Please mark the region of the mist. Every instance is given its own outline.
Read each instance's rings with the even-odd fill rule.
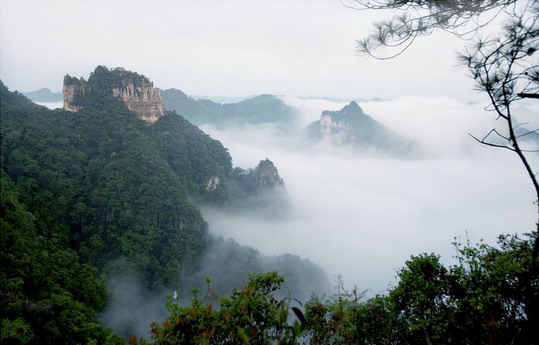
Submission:
[[[35,104],[41,105],[53,110],[55,109],[59,109],[63,108],[63,101],[57,102],[40,102],[34,101]]]
[[[347,103],[323,100],[282,97],[285,102],[299,109],[301,114],[296,132],[288,136],[269,125],[227,129],[226,130],[203,125],[202,129],[229,149],[235,166],[250,167],[266,156],[273,161],[284,179],[290,206],[285,217],[271,219],[255,214],[248,215],[204,208],[203,213],[210,226],[210,232],[256,248],[264,255],[296,254],[323,267],[331,277],[342,276],[347,287],[356,286],[374,293],[383,293],[395,280],[396,272],[410,256],[424,252],[440,254],[444,262],[450,263],[455,252],[452,242],[456,239],[494,243],[498,235],[505,233],[525,233],[533,230],[536,213],[532,187],[518,158],[509,152],[478,144],[468,133],[482,138],[495,124],[492,114],[484,111],[482,104],[467,104],[448,98],[409,97],[383,101],[359,102],[364,112],[399,134],[415,140],[421,145],[424,153],[419,159],[403,159],[372,152],[355,152],[349,148],[320,145],[305,147],[300,144],[301,132],[306,124],[318,119],[322,110],[338,110]],[[521,118],[531,115],[533,109],[525,105],[520,110]],[[537,156],[529,158],[537,161]]]

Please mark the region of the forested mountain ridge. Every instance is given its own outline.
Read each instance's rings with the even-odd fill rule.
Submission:
[[[2,266],[11,268],[2,272],[2,341],[34,343],[86,343],[92,339],[100,343],[119,340],[100,327],[96,314],[107,304],[104,279],[117,276],[136,276],[146,291],[159,292],[171,287],[197,281],[188,277],[200,268],[203,258],[220,242],[209,235],[208,227],[196,205],[225,205],[239,196],[230,154],[219,141],[214,140],[176,113],[168,112],[151,124],[138,118],[107,87],[93,89],[87,96],[84,107],[75,113],[59,109],[53,111],[33,103],[18,92],[11,92],[1,83],[0,88],[2,195]],[[281,257],[276,265],[265,265],[262,254],[251,254],[258,261],[246,262],[241,253],[253,249],[227,245],[219,252],[227,257],[228,266],[217,271],[230,273],[228,279],[242,281],[249,270],[289,269],[292,265],[309,269],[311,282],[324,276],[320,268],[308,262],[291,257]],[[54,303],[59,314],[77,315],[76,319],[62,318],[49,310]],[[218,177],[219,184],[209,189],[208,182]],[[125,332],[136,332],[126,319]],[[35,305],[44,305],[36,314],[29,311]],[[295,282],[306,279],[299,274]],[[224,260],[218,260],[213,264],[222,264]]]
[[[235,103],[220,104],[209,100],[201,99],[197,100],[176,89],[161,90],[164,105],[167,109],[176,111],[192,123],[198,125],[210,124],[222,127],[232,126],[255,125],[267,123],[274,123],[285,129],[293,125],[297,118],[297,110],[289,106],[277,97],[272,95],[261,95]]]
[[[144,273],[146,285],[156,288],[177,279],[175,274],[183,255],[193,255],[201,250],[207,233],[207,225],[190,199],[210,200],[202,186],[207,178],[196,174],[200,171],[212,170],[221,165],[212,158],[220,155],[228,165],[221,167],[224,172],[231,171],[230,158],[225,148],[192,125],[185,126],[181,117],[171,113],[162,117],[170,122],[170,127],[184,127],[184,136],[198,138],[198,145],[189,144],[191,150],[196,147],[196,154],[188,155],[184,161],[175,163],[178,170],[182,164],[192,169],[182,169],[183,174],[179,176],[163,157],[167,154],[166,149],[155,140],[157,132],[135,117],[120,103],[112,102],[109,109],[86,108],[75,114],[60,110],[51,111],[33,104],[2,88],[2,169],[13,178],[20,191],[21,199],[33,213],[38,213],[36,220],[39,228],[58,238],[67,245],[76,247],[78,252],[100,269],[130,271]],[[183,246],[172,251],[163,251],[163,242]],[[192,187],[196,182],[200,182],[201,188]]]

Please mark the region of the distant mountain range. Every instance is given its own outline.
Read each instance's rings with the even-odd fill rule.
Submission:
[[[175,89],[161,90],[161,96],[166,109],[174,111],[183,116],[192,123],[196,125],[212,124],[221,127],[244,125],[254,125],[266,123],[276,123],[282,126],[283,128],[290,127],[294,124],[298,116],[297,110],[289,106],[276,96],[272,95],[262,95],[251,98],[235,103],[229,103],[223,104],[204,99],[196,99],[187,95],[182,91]]]
[[[29,92],[23,94],[30,99],[35,102],[58,102],[63,101],[63,96],[62,92],[54,92],[47,88],[43,88],[38,90]]]
[[[295,128],[299,115],[299,111],[283,102],[279,97],[267,94],[256,96],[233,103],[219,103],[213,100],[205,99],[197,99],[177,89],[160,90],[160,97],[165,108],[170,111],[175,111],[193,124],[201,126],[209,124],[221,128],[250,125],[274,124],[285,131]],[[304,131],[303,142],[309,144],[324,142],[339,146],[349,146],[361,149],[372,149],[396,155],[407,155],[419,152],[419,147],[417,143],[394,132],[364,113],[355,100],[351,102],[339,111],[323,111],[319,120],[309,125]],[[57,102],[63,100],[62,94],[53,92],[46,88],[24,94],[35,102]],[[329,101],[342,102],[342,99],[322,98]],[[315,99],[311,97],[300,97],[304,99]],[[370,101],[380,101],[380,99],[373,99]]]

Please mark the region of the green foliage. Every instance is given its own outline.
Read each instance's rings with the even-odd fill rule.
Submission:
[[[156,345],[179,344],[297,344],[301,331],[297,321],[292,325],[288,325],[289,310],[287,302],[276,299],[273,295],[283,282],[283,278],[274,272],[263,274],[250,274],[248,283],[241,289],[236,290],[229,296],[221,299],[217,308],[208,302],[210,295],[201,300],[195,293],[190,307],[183,307],[169,301],[169,308],[171,315],[161,325],[153,324],[152,331]],[[146,340],[141,340],[140,344],[147,344]]]
[[[14,334],[21,334],[20,342],[85,343],[93,339],[105,344],[105,336],[95,316],[106,304],[105,287],[95,268],[108,275],[137,275],[142,279],[146,289],[158,290],[166,285],[178,283],[179,273],[185,262],[194,267],[207,243],[207,226],[191,199],[217,203],[226,201],[226,177],[231,171],[230,156],[220,143],[210,138],[175,114],[166,115],[152,127],[132,115],[123,104],[101,89],[91,89],[86,95],[86,108],[75,114],[60,110],[52,111],[34,104],[20,94],[9,92],[3,83],[0,87],[1,101],[2,225],[2,336],[8,344]],[[220,195],[207,193],[204,188],[208,179],[215,175],[224,175]],[[100,83],[109,82],[110,72],[99,67],[90,79]],[[185,155],[181,164],[173,160],[179,157],[170,153],[176,148]],[[166,145],[160,139],[164,127],[171,134]]]
[[[224,204],[231,198],[235,179],[253,183],[250,172],[232,169],[229,155],[219,142],[213,140],[175,113],[168,113],[151,126],[136,118],[117,100],[100,92],[90,92],[88,106],[77,114],[50,110],[34,105],[20,94],[10,92],[1,84],[1,178],[0,201],[1,211],[0,300],[2,312],[0,339],[7,344],[114,344],[122,341],[99,325],[97,314],[106,305],[106,289],[99,272],[142,276],[146,288],[157,290],[164,285],[177,283],[180,270],[186,261],[195,267],[208,243],[207,226],[191,200]],[[314,344],[533,344],[533,329],[528,320],[539,297],[539,277],[532,274],[539,263],[532,255],[534,237],[501,236],[498,246],[458,244],[457,264],[446,267],[434,253],[412,257],[399,272],[399,283],[386,295],[375,296],[363,303],[358,292],[342,293],[327,302],[315,297],[305,305],[305,313],[293,308],[299,320],[291,324],[288,301],[275,297],[284,280],[275,273],[252,275],[245,286],[217,302],[211,291],[202,299],[195,295],[189,308],[169,302],[171,316],[162,324],[152,326],[156,344],[190,343],[195,344],[295,344],[308,341]],[[259,253],[233,245],[226,257],[215,257],[237,271],[262,268]],[[278,257],[277,265],[281,271],[296,274],[298,257]],[[110,71],[99,67],[92,77],[109,83]],[[218,175],[222,184],[214,191],[206,190],[207,180]]]
[[[306,317],[308,321],[313,343],[324,344],[533,344],[534,329],[528,324],[527,307],[538,301],[539,289],[539,277],[529,276],[533,266],[532,251],[533,238],[520,239],[516,236],[500,236],[499,247],[488,246],[482,243],[476,246],[456,244],[458,251],[458,264],[448,267],[441,264],[438,256],[431,254],[414,255],[399,272],[399,282],[387,295],[374,297],[360,304],[355,294],[324,303],[317,299],[311,300],[306,306]]]
[[[526,307],[532,303],[536,303],[539,292],[539,277],[528,275],[532,266],[532,235],[522,239],[517,236],[500,236],[498,246],[461,244],[456,243],[458,263],[448,267],[442,264],[439,257],[433,254],[414,255],[399,272],[399,283],[385,295],[379,295],[362,302],[363,294],[354,290],[350,293],[341,288],[336,296],[325,302],[315,296],[306,304],[304,313],[295,307],[291,308],[298,319],[291,324],[289,314],[290,305],[274,298],[273,294],[282,282],[282,278],[273,274],[253,275],[243,289],[234,291],[230,297],[222,298],[217,308],[207,301],[212,294],[210,288],[204,300],[194,296],[191,307],[181,307],[174,303],[169,304],[171,315],[163,324],[153,326],[154,344],[269,344],[370,344],[514,344],[533,345],[533,330],[527,322]]]
[[[227,177],[232,171],[230,156],[220,143],[210,138],[194,126],[175,114],[167,114],[151,127],[136,118],[116,98],[102,95],[101,89],[86,93],[87,98],[100,106],[88,106],[76,114],[59,111],[52,111],[34,105],[25,98],[9,92],[2,86],[2,163],[6,173],[15,181],[21,194],[21,199],[34,215],[39,234],[48,238],[53,238],[66,246],[75,249],[82,257],[106,272],[141,274],[147,287],[154,289],[176,282],[182,261],[196,261],[207,241],[207,225],[189,199],[218,203],[226,202],[229,196],[227,190]],[[118,76],[105,68],[98,67],[90,79],[100,83],[110,82]],[[213,176],[222,176],[222,182],[219,189],[211,193],[205,190],[207,181]]]
[[[463,39],[469,39],[480,33],[481,29],[491,23],[496,16],[500,14],[514,15],[515,0],[447,0],[443,1],[437,0],[353,0],[349,7],[362,10],[367,9],[389,10],[399,13],[390,19],[381,21],[374,24],[374,30],[366,37],[358,41],[358,51],[382,60],[396,57],[406,50],[417,37],[430,35],[438,30],[450,33]]]
[[[0,256],[0,306],[2,313],[0,339],[4,344],[80,344],[95,340],[101,343],[120,343],[121,339],[115,337],[101,327],[96,315],[106,304],[105,285],[95,268],[83,263],[75,252],[66,248],[56,240],[37,235],[36,218],[19,200],[19,194],[13,181],[2,169],[0,180],[1,240],[2,250]]]
[[[192,201],[223,205],[236,197],[230,156],[224,147],[177,114],[168,112],[151,126],[132,115],[124,105],[110,94],[110,85],[120,81],[118,75],[128,73],[127,78],[143,77],[126,72],[98,67],[91,76],[92,87],[88,88],[84,98],[85,106],[80,112],[52,111],[34,104],[20,94],[10,92],[1,84],[1,144],[2,180],[13,187],[5,189],[7,199],[14,197],[6,191],[16,191],[14,202],[25,206],[5,215],[2,225],[2,242],[14,241],[2,247],[6,278],[2,290],[33,305],[42,300],[45,307],[40,309],[40,319],[54,318],[56,324],[29,322],[27,317],[15,310],[3,320],[4,337],[19,333],[36,341],[44,341],[50,337],[62,344],[62,334],[69,338],[69,328],[84,329],[76,323],[80,321],[91,327],[99,327],[94,314],[105,306],[104,284],[99,278],[99,285],[94,285],[98,269],[104,277],[135,276],[141,280],[144,291],[160,292],[165,286],[177,285],[182,274],[187,275],[199,267],[201,258],[209,244],[207,225]],[[238,248],[231,248],[230,261],[236,282],[243,279],[247,271],[262,271],[268,269],[259,262],[246,262]],[[207,190],[208,181],[215,176],[219,178],[219,184],[215,190]],[[61,316],[70,310],[86,316],[70,320]],[[60,268],[51,272],[36,263],[48,264]],[[277,266],[293,265],[296,260],[281,260]],[[16,236],[18,228],[31,230]],[[43,327],[54,331],[55,335],[42,332]],[[68,81],[75,83],[81,80],[67,76]],[[73,279],[71,268],[77,270],[78,276]],[[22,265],[28,265],[28,270],[18,269]],[[34,243],[48,244],[45,249]],[[308,262],[303,267],[314,266]],[[131,331],[141,331],[125,326]]]
[[[231,184],[232,170],[231,158],[227,150],[219,141],[212,139],[206,134],[183,118],[175,113],[168,113],[152,126],[152,134],[156,139],[156,147],[167,161],[171,169],[184,181],[189,195],[201,201],[221,204],[229,201]],[[219,187],[213,191],[206,190],[208,181],[213,176],[219,177],[220,181]]]

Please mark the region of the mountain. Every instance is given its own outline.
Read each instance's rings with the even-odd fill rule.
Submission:
[[[24,93],[24,95],[30,99],[35,102],[60,102],[63,100],[63,96],[62,92],[53,92],[49,89],[47,88],[43,88],[38,90]]]
[[[122,101],[130,111],[136,114],[139,118],[151,123],[156,121],[159,117],[163,115],[165,109],[162,102],[159,89],[154,88],[152,83],[145,76],[134,72],[128,71],[121,67],[110,70],[103,66],[98,66],[90,76],[87,82],[82,76],[80,79],[66,75],[64,79],[63,93],[64,97],[64,109],[73,112],[78,112],[85,107],[95,102],[94,98],[104,92]]]
[[[99,325],[98,313],[117,304],[113,293],[107,302],[107,282],[137,280],[143,296],[161,296],[174,287],[182,285],[189,292],[190,277],[204,266],[204,261],[216,247],[198,205],[224,206],[242,197],[228,150],[174,111],[151,117],[157,97],[146,77],[130,72],[98,66],[88,80],[66,77],[67,109],[50,110],[35,104],[18,92],[11,92],[0,82],[1,196],[0,222],[2,229],[0,299],[2,314],[2,342],[77,344],[91,342],[112,344],[117,338]],[[307,280],[311,286],[324,286],[323,272],[314,264],[284,256],[274,264],[251,266],[232,245],[227,265],[234,268],[226,279],[241,281],[251,269],[268,270],[296,265],[311,273],[314,268],[320,275],[287,277],[290,283]],[[133,333],[142,334],[145,330],[137,327],[134,316],[142,302],[138,300],[112,312],[115,330],[125,336]],[[165,310],[164,302],[153,306]],[[227,266],[213,270],[227,271]],[[146,310],[147,317],[155,315]]]
[[[418,152],[418,146],[413,140],[405,138],[387,128],[369,116],[365,114],[359,105],[353,101],[338,111],[323,111],[319,120],[309,125],[306,129],[304,135],[304,141],[308,143],[325,142],[338,146],[345,145],[363,149],[373,149],[392,154],[412,154]]]
[[[262,95],[247,99],[236,103],[220,104],[209,100],[201,99],[197,100],[176,89],[168,89],[161,92],[166,109],[176,111],[192,123],[198,125],[210,124],[222,127],[233,126],[255,125],[267,123],[274,123],[279,125],[284,129],[288,128],[293,125],[297,118],[297,113],[295,109],[287,105],[277,97],[272,95]]]

